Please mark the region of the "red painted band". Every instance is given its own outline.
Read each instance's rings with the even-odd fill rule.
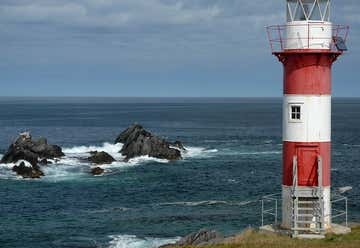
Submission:
[[[293,184],[293,160],[294,156],[297,156],[298,170],[298,186],[318,186],[317,165],[317,156],[320,155],[322,159],[322,175],[323,186],[330,186],[330,179],[331,157],[331,142],[316,142],[312,143],[302,142],[291,142],[283,141],[283,185],[292,186]]]
[[[282,54],[283,58],[282,62],[284,66],[284,94],[304,94],[308,95],[310,94],[321,95],[325,94],[330,95],[331,93],[331,67],[334,60],[334,54],[330,53],[303,53],[286,53]]]

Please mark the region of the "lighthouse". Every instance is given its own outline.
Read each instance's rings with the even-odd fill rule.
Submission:
[[[292,231],[294,236],[311,233],[323,235],[331,226],[331,129],[331,95],[332,91],[331,72],[332,65],[347,49],[345,44],[349,27],[332,24],[330,18],[331,0],[287,0],[286,3],[287,21],[285,25],[269,26],[267,30],[273,55],[275,55],[283,65],[284,76],[283,83],[283,164],[282,187],[282,219],[281,226]]]

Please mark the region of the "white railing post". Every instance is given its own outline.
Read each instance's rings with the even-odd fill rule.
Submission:
[[[345,198],[345,219],[346,227],[348,227],[348,201],[346,196]]]
[[[264,200],[262,199],[261,201],[262,205],[261,218],[262,218],[261,221],[263,227],[264,225]]]
[[[278,201],[279,200],[275,199],[275,225],[277,225],[278,213]]]

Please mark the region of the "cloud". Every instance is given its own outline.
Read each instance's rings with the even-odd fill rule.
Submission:
[[[0,49],[2,56],[18,63],[58,63],[73,62],[81,63],[89,61],[112,63],[135,61],[134,63],[153,61],[163,63],[170,61],[174,63],[206,63],[213,60],[237,62],[241,59],[246,60],[246,56],[268,52],[268,46],[265,33],[264,26],[284,23],[285,19],[284,6],[284,1],[242,0],[0,0],[0,41],[3,45]],[[358,19],[356,9],[358,1],[348,0],[348,4],[334,6],[341,15],[340,21],[355,23]],[[34,60],[35,54],[43,58]]]
[[[121,1],[101,0],[55,1],[44,1],[39,0],[35,1],[24,1],[4,2],[0,3],[0,20],[4,23],[49,23],[67,26],[103,28],[122,27],[125,25],[166,25],[189,24],[197,22],[208,21],[215,18],[221,14],[221,9],[215,4],[202,8],[195,9],[186,7],[184,3],[180,1],[176,1],[171,4],[156,0],[125,0]]]

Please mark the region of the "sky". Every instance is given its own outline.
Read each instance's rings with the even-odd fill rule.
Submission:
[[[0,0],[0,96],[90,96],[137,97],[278,97],[282,95],[282,65],[272,56],[264,26],[285,23],[285,0],[241,0]],[[351,28],[348,44],[349,51],[338,60],[333,67],[333,94],[339,97],[360,97],[360,0],[332,0],[332,22],[339,24],[348,24]]]

